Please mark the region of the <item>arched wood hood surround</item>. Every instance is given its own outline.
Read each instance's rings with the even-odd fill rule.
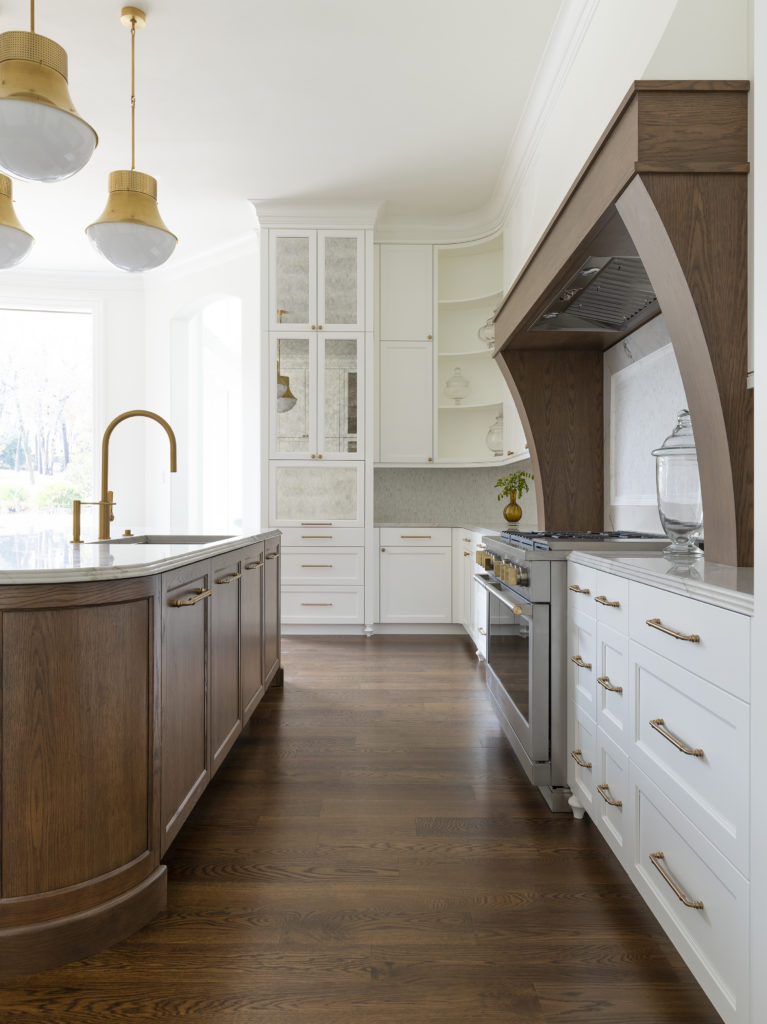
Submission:
[[[539,529],[602,529],[604,512],[603,353],[662,310],[679,365],[695,432],[703,497],[707,559],[727,564],[753,564],[753,393],[747,386],[747,82],[640,81],[634,84],[496,315],[496,358],[516,402],[527,435],[536,481]],[[606,330],[603,321],[579,322],[564,312],[568,301],[605,267],[606,258],[612,258],[613,280],[633,286],[630,320]],[[671,424],[662,424],[653,443],[662,441]]]

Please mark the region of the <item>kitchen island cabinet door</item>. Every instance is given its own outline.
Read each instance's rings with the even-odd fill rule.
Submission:
[[[277,686],[281,684],[282,676],[280,665],[280,539],[272,539],[265,542],[263,606],[264,610],[263,619],[263,671],[264,685],[268,686],[274,680]]]
[[[262,655],[263,615],[264,543],[250,546],[242,551],[241,609],[240,614],[240,669],[241,715],[243,726],[248,721],[264,693],[264,664]]]
[[[163,830],[162,853],[167,849],[210,779],[210,762],[207,725],[208,695],[208,642],[211,588],[210,561],[204,560],[163,574],[162,599],[161,741],[162,759],[161,803]]]
[[[210,728],[211,748],[210,752],[211,774],[215,773],[242,729],[240,689],[240,645],[239,640],[241,565],[240,552],[232,552],[211,561],[211,571],[213,595],[210,604]]]

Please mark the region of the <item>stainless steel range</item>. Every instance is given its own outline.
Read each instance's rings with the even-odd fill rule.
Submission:
[[[572,549],[600,551],[656,551],[668,545],[668,537],[630,532],[525,532],[509,530],[498,536],[482,537],[487,550],[478,552],[477,559],[484,571],[475,575],[475,582],[488,593],[486,683],[491,700],[502,727],[531,782],[538,786],[553,811],[568,811],[566,716],[567,712],[566,623],[567,556]]]

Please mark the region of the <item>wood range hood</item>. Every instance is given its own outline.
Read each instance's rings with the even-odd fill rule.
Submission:
[[[696,440],[704,510],[706,558],[718,563],[753,565],[753,393],[747,386],[748,356],[747,325],[748,81],[638,81],[632,87],[496,314],[496,359],[515,400],[527,436],[536,484],[539,529],[601,530],[604,526],[604,456],[603,353],[662,311],[682,376]],[[674,424],[659,424],[657,438],[648,438],[648,448],[661,442]]]

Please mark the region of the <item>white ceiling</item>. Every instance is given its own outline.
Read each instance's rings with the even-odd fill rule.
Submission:
[[[478,209],[490,198],[562,0],[223,0],[217,4],[192,0],[147,3],[147,27],[137,33],[136,168],[158,178],[160,213],[180,241],[174,261],[189,259],[248,235],[257,223],[249,199],[358,199],[382,201],[385,221],[448,217]],[[78,112],[99,132],[99,146],[87,167],[72,179],[55,185],[15,183],[16,215],[38,242],[22,269],[106,270],[110,266],[92,250],[82,231],[105,207],[108,172],[130,166],[130,34],[119,22],[121,5],[98,0],[36,0],[36,31],[54,39],[68,51],[70,92]],[[6,0],[0,9],[0,31],[29,28],[29,0]]]

